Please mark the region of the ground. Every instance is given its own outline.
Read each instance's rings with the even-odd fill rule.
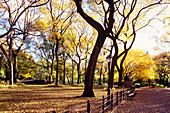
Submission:
[[[138,88],[140,89],[136,89],[137,93],[135,97],[131,100],[127,100],[120,106],[118,108],[114,113],[170,113],[170,88]]]
[[[0,112],[12,112],[10,113],[17,112],[51,112],[55,109],[57,113],[63,112],[70,109],[83,104],[87,103],[87,100],[94,100],[98,99],[102,97],[102,95],[106,95],[107,93],[104,87],[101,87],[95,86],[94,90],[96,97],[87,98],[79,97],[82,93],[83,91],[83,87],[71,86],[68,85],[60,87],[49,87],[46,85],[25,85],[27,86],[23,86],[17,87],[19,86],[12,88],[1,88],[0,91]]]
[[[56,111],[56,113],[63,113],[63,112],[84,104],[86,104],[88,100],[92,101],[93,100],[101,99],[103,95],[107,96],[107,90],[106,92],[107,87],[100,86],[96,86],[95,85],[94,90],[96,97],[86,98],[88,97],[78,97],[82,94],[83,90],[83,87],[78,85],[73,86],[67,85],[60,87],[49,87],[49,85],[27,85],[23,86],[10,87],[6,87],[0,88],[0,112],[6,113],[25,112],[39,112],[44,113],[44,112],[48,113],[51,112]],[[137,93],[135,97],[131,100],[125,100],[124,103],[119,106],[114,112],[115,113],[169,113],[170,109],[170,88],[137,88],[136,91]],[[91,106],[92,110],[95,107]],[[111,111],[107,111],[108,113]]]

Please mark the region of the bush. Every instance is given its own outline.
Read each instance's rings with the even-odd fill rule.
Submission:
[[[9,82],[1,81],[0,80],[0,84],[3,85],[9,85]]]
[[[159,87],[164,87],[164,85],[162,84],[160,84]]]
[[[140,86],[140,83],[135,83],[135,86],[136,88],[140,88],[141,84]]]
[[[149,83],[147,82],[142,82],[140,86],[143,86],[141,87],[145,86],[149,86]]]
[[[155,86],[159,88],[163,88],[164,86],[165,85],[161,84],[156,83]]]

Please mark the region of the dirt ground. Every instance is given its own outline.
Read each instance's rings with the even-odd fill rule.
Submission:
[[[114,111],[114,113],[170,113],[170,88],[138,88],[140,89],[136,89],[137,93],[135,97],[131,100],[126,100],[123,104],[119,106],[117,110]]]
[[[54,111],[54,110],[58,113],[62,113],[65,111],[87,103],[87,100],[93,101],[94,100],[101,99],[103,95],[107,96],[107,93],[106,88],[100,87],[95,87],[94,90],[96,97],[89,97],[91,98],[83,97],[77,97],[81,95],[83,91],[83,87],[74,87],[70,86],[58,87],[49,87],[45,85],[41,85],[37,86],[26,85],[26,86],[10,88],[1,88],[0,91],[0,113],[49,113]],[[135,97],[131,100],[127,100],[114,111],[113,113],[170,113],[170,88],[140,88],[136,89],[137,93]],[[97,111],[95,111],[91,113],[97,113]],[[106,112],[110,113],[110,110]],[[81,113],[81,111],[76,112]],[[90,107],[93,108],[93,106]]]
[[[38,86],[32,85],[26,85],[26,86],[10,88],[1,88],[0,91],[0,113],[23,113],[27,112],[28,113],[42,113],[51,112],[55,110],[57,113],[61,113],[65,111],[87,103],[87,100],[91,100],[89,101],[100,99],[98,98],[102,98],[102,95],[107,95],[106,89],[105,91],[103,87],[95,87],[94,91],[96,96],[97,97],[88,97],[90,98],[84,97],[78,97],[82,94],[83,90],[83,87],[66,86],[60,87],[49,87],[46,85],[36,85]]]

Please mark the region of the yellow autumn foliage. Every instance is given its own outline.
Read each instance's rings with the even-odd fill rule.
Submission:
[[[22,76],[26,78],[31,77],[33,77],[28,73],[26,74],[22,74]]]
[[[155,79],[156,75],[154,72],[155,65],[154,62],[151,57],[146,51],[142,50],[135,49],[137,50],[131,49],[133,50],[130,50],[124,62],[124,70],[123,74],[124,76],[126,75],[130,77],[131,79],[132,77],[134,81],[140,79],[144,80],[153,79],[151,80]],[[120,62],[120,60],[117,61]]]

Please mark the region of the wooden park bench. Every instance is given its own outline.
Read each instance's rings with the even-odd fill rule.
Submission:
[[[135,87],[133,87],[127,91],[127,99],[128,99],[132,100],[135,96],[136,94]]]

